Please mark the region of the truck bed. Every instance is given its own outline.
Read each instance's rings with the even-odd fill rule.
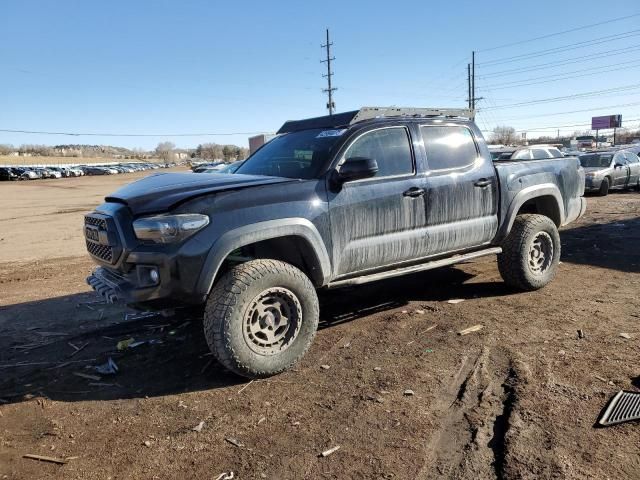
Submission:
[[[559,204],[563,207],[554,219],[559,226],[566,224],[578,218],[585,208],[584,193],[584,172],[577,157],[562,157],[557,158],[537,160],[513,161],[509,160],[494,162],[500,188],[499,223],[501,227],[498,235],[506,233],[505,228],[511,226],[507,220],[512,209],[521,204],[519,200],[526,198],[529,190],[544,191],[546,196],[557,199]],[[544,198],[535,200],[538,205],[545,202]]]

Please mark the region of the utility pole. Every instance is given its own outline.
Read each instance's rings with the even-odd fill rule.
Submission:
[[[320,47],[326,49],[326,59],[320,61],[327,64],[327,74],[322,76],[327,78],[327,88],[322,90],[328,94],[327,108],[329,111],[329,115],[333,115],[335,107],[335,103],[333,101],[333,92],[337,90],[337,88],[332,86],[332,79],[333,73],[331,69],[331,62],[336,58],[331,56],[330,47],[334,44],[330,42],[329,29],[326,29],[326,44]]]
[[[472,71],[471,80],[471,88],[472,92],[471,97],[471,108],[474,112],[475,110],[476,105],[475,92],[475,51],[472,51],[472,62],[471,73]]]
[[[476,105],[478,101],[483,99],[485,97],[476,97],[475,80],[475,51],[472,51],[472,61],[470,65],[468,63],[468,74],[470,78],[469,85],[469,89],[470,93],[469,98],[470,98],[469,107],[472,111],[472,119],[475,119],[475,115]]]
[[[472,107],[471,83],[471,65],[469,62],[467,65],[467,73],[468,93],[467,97],[468,103],[468,108],[471,109]]]

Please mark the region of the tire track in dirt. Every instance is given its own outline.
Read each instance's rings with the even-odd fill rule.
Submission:
[[[500,479],[505,478],[507,451],[507,435],[511,415],[516,403],[515,383],[516,373],[509,353],[500,349],[494,349],[490,346],[484,346],[478,354],[463,357],[460,368],[434,406],[433,411],[440,424],[425,446],[424,463],[416,478],[459,478]]]

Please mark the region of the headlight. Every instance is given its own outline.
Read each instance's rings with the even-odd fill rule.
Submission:
[[[146,217],[141,218],[133,222],[133,226],[137,239],[151,241],[157,243],[173,243],[181,241],[187,238],[209,224],[209,217],[201,214],[179,214],[175,215],[165,215]]]
[[[596,176],[597,174],[593,172],[587,172],[586,174],[585,172],[585,177],[587,177],[592,178]]]

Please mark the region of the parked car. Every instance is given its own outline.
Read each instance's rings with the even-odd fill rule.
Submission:
[[[103,167],[91,166],[86,166],[82,168],[86,175],[104,175],[113,174],[114,171],[107,169]]]
[[[62,174],[60,171],[47,167],[43,167],[41,168],[37,168],[36,171],[41,174],[41,178],[50,178],[48,179],[55,178],[62,178]]]
[[[41,178],[39,174],[35,171],[31,169],[22,167],[14,167],[13,170],[19,175],[19,179],[22,180],[31,180]]]
[[[245,160],[239,160],[241,161],[236,161],[229,164],[227,164],[218,170],[217,169],[217,173],[222,173],[231,174],[235,173]]]
[[[196,166],[191,169],[195,173],[202,173],[206,170],[217,169],[223,168],[226,164],[223,162],[213,162],[209,163],[204,163]]]
[[[637,154],[631,151],[619,150],[621,151],[611,150],[600,152],[593,152],[579,156],[581,164],[585,170],[585,190],[589,192],[597,192],[602,196],[606,196],[611,189],[619,189],[640,188],[640,159]]]
[[[0,167],[0,181],[5,181],[18,180],[19,176],[12,168],[8,167]]]
[[[316,290],[353,286],[497,254],[499,271],[507,284],[521,290],[536,290],[551,282],[557,272],[561,247],[558,229],[585,213],[584,172],[577,158],[557,158],[531,162],[493,162],[480,130],[470,118],[472,111],[450,110],[364,108],[358,111],[284,123],[276,137],[245,161],[234,175],[199,175],[176,173],[148,176],[109,195],[105,202],[85,217],[84,231],[88,252],[99,265],[86,281],[109,301],[121,301],[145,309],[175,308],[181,305],[204,305],[204,334],[210,349],[221,364],[247,378],[274,375],[294,365],[309,348],[318,325],[319,305]]]
[[[546,145],[532,145],[530,146],[518,147],[511,149],[504,149],[494,160],[500,161],[505,160],[515,161],[530,160],[537,160],[553,158],[560,158],[564,156],[557,147]]]

